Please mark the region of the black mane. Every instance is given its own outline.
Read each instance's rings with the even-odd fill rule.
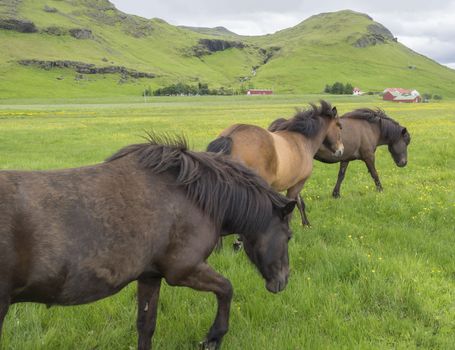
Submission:
[[[379,125],[382,137],[390,142],[394,142],[400,138],[402,134],[403,127],[397,122],[388,116],[386,115],[385,111],[379,108],[375,109],[363,108],[362,109],[358,109],[343,115],[342,118],[346,118],[366,120],[370,123],[375,123]],[[409,134],[407,133],[409,138],[410,138]]]
[[[281,117],[273,121],[269,126],[267,130],[271,132],[272,132],[278,131],[282,124],[288,121],[286,118]]]
[[[272,132],[285,130],[288,131],[298,132],[307,137],[313,137],[320,131],[322,124],[321,117],[336,118],[332,110],[332,106],[327,102],[321,99],[320,104],[320,108],[313,104],[310,104],[311,108],[299,110],[295,116],[287,120],[283,118],[276,119],[269,127],[268,130]]]
[[[242,165],[220,154],[189,151],[186,138],[163,136],[149,135],[149,143],[126,146],[105,161],[110,162],[131,154],[136,157],[140,165],[146,169],[156,174],[167,172],[174,176],[177,184],[185,188],[188,198],[204,212],[210,216],[218,228],[241,234],[254,234],[262,231],[269,225],[273,215],[274,208],[283,208],[290,200],[274,191],[255,173]]]

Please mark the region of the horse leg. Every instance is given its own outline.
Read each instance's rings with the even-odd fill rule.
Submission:
[[[237,252],[241,250],[243,246],[243,240],[242,236],[238,235],[234,242],[233,243],[233,248],[235,252]]]
[[[138,350],[147,350],[151,349],[151,343],[156,324],[157,316],[158,302],[161,282],[161,278],[149,278],[147,279],[142,279],[138,280],[138,301],[137,327],[138,335]]]
[[[232,245],[233,245],[233,250],[236,252],[240,251],[242,249],[243,245],[241,236],[239,234],[235,240]],[[215,248],[216,253],[220,252],[223,246],[223,237],[220,237],[217,242]]]
[[[230,305],[232,300],[233,290],[230,281],[222,276],[205,263],[200,263],[193,271],[188,274],[183,274],[182,278],[176,279],[166,277],[167,282],[171,285],[185,286],[200,291],[208,291],[212,292],[216,295],[218,304],[217,313],[214,321],[205,339],[201,344],[201,348],[204,350],[215,350],[220,348],[221,343],[223,336],[227,333],[229,324]]]
[[[217,253],[220,252],[223,247],[223,238],[224,237],[220,236],[217,241],[216,245],[215,246],[215,250]]]
[[[300,192],[302,189],[305,182],[306,181],[303,181],[288,189],[286,196],[289,198],[294,199],[297,201],[297,206],[299,210],[301,217],[302,221],[302,225],[306,226],[310,226],[310,223],[306,215],[305,207],[306,208],[303,198],[300,194]]]
[[[377,172],[375,166],[375,160],[374,155],[373,157],[369,157],[365,159],[364,160],[369,172],[373,179],[375,183],[377,191],[381,192],[383,189]]]
[[[10,298],[8,297],[3,297],[5,298],[0,298],[0,349],[1,347],[2,329],[3,323],[9,308],[10,304]]]
[[[341,184],[344,179],[345,175],[349,162],[350,161],[341,161],[340,163],[340,167],[336,184],[333,190],[332,195],[335,198],[339,198],[340,196],[340,188]]]
[[[297,200],[297,205],[299,209],[302,219],[302,224],[305,226],[311,226],[309,221],[306,215],[306,211],[305,210],[306,206],[304,202],[303,198],[299,193]]]

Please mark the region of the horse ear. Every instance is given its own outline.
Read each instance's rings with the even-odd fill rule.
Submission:
[[[403,128],[401,132],[402,135],[404,135],[408,132],[406,128]]]
[[[334,106],[332,109],[332,115],[335,117],[338,115],[337,108]]]
[[[298,203],[294,200],[290,200],[285,206],[281,208],[280,212],[283,219],[288,215],[294,210],[295,206]]]

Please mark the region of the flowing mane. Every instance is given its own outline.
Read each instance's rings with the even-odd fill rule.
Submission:
[[[168,173],[172,174],[175,178],[176,183],[185,188],[188,198],[193,202],[205,213],[210,216],[218,228],[242,234],[255,234],[269,226],[274,208],[283,208],[290,200],[274,191],[255,173],[242,165],[220,154],[189,151],[186,139],[182,137],[149,135],[148,143],[126,146],[105,161],[110,162],[129,155],[136,157],[141,166],[155,174]]]
[[[335,118],[337,116],[333,113],[331,104],[323,100],[320,101],[321,106],[319,107],[313,104],[310,104],[311,108],[299,110],[294,117],[287,120],[283,118],[276,119],[269,127],[268,130],[272,132],[285,130],[290,131],[298,132],[307,137],[313,137],[319,132],[322,125],[321,119],[319,117]]]
[[[379,125],[382,137],[392,142],[396,141],[401,135],[403,128],[400,124],[388,116],[386,115],[385,111],[379,108],[375,109],[363,108],[362,109],[358,109],[343,115],[342,118],[347,118],[364,120],[370,123],[375,123]],[[410,137],[409,135],[410,134],[406,133]]]

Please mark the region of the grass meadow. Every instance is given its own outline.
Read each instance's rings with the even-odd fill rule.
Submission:
[[[372,97],[328,97],[341,114],[359,107],[382,107],[392,117],[408,128],[412,137],[407,168],[396,168],[386,146],[377,150],[377,168],[385,190],[378,194],[364,164],[360,162],[350,163],[341,191],[342,199],[332,199],[331,194],[339,167],[315,162],[314,172],[303,191],[312,228],[303,228],[296,213],[292,222],[294,237],[290,242],[291,276],[287,289],[276,296],[267,292],[263,280],[243,253],[234,253],[227,243],[222,253],[211,255],[209,263],[232,282],[234,289],[230,330],[223,343],[223,349],[256,349],[285,350],[320,349],[455,349],[455,101],[411,105],[386,103]],[[321,96],[294,96],[242,97],[202,97],[154,98],[145,103],[140,99],[33,100],[0,101],[0,169],[50,169],[81,166],[100,162],[122,146],[141,141],[147,130],[186,134],[195,150],[202,150],[223,129],[233,123],[242,122],[266,126],[276,117],[293,115],[295,107],[318,100]],[[51,307],[34,304],[20,304],[12,306],[5,322],[1,348],[18,350],[31,349],[134,349],[136,345],[135,314],[136,284],[132,284],[117,295],[92,304],[74,307]],[[161,292],[157,327],[153,343],[155,349],[196,349],[199,341],[203,339],[215,315],[216,305],[215,295],[169,286],[164,283]]]

